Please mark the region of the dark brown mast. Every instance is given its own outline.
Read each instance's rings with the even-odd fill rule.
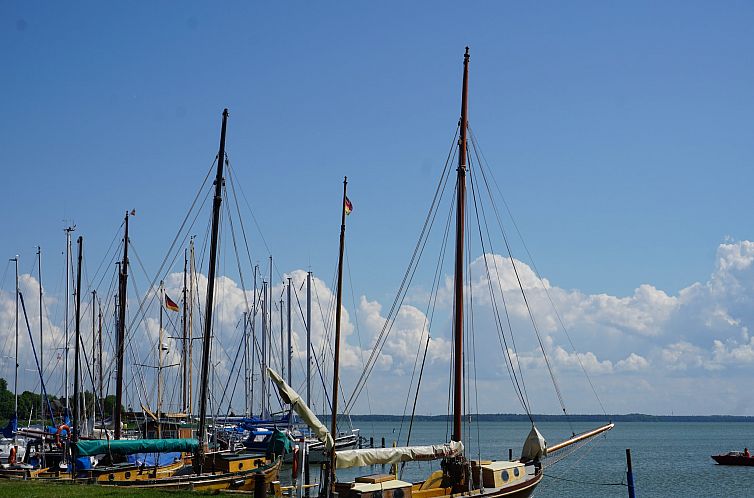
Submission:
[[[336,303],[336,312],[335,335],[333,378],[332,401],[331,432],[334,439],[337,435],[337,413],[339,374],[340,340],[341,322],[342,282],[345,230],[346,228],[346,207],[347,177],[344,176],[342,209],[339,252]],[[329,476],[329,486],[332,490],[335,482],[335,444],[330,451]]]
[[[227,108],[223,110],[220,142],[217,160],[217,169],[215,183],[215,192],[213,204],[211,243],[209,261],[207,296],[205,310],[205,324],[203,334],[203,345],[200,386],[200,403],[199,424],[197,437],[199,441],[197,456],[194,466],[197,474],[202,473],[204,450],[204,440],[206,432],[206,422],[207,396],[209,369],[214,291],[216,263],[219,227],[220,206],[222,201],[223,167],[225,160],[225,141],[228,112]]]
[[[117,368],[116,375],[116,397],[114,411],[114,439],[121,439],[123,381],[124,347],[125,336],[126,302],[128,271],[128,252],[129,238],[128,234],[129,226],[129,213],[126,211],[125,220],[124,246],[123,259],[120,265],[119,286],[118,321],[116,351]]]
[[[182,326],[182,405],[184,413],[188,413],[188,397],[187,393],[188,383],[188,373],[187,350],[188,346],[187,341],[187,310],[188,306],[187,301],[187,277],[188,261],[187,250],[184,250],[183,295]]]
[[[104,400],[104,391],[102,359],[103,355],[102,344],[102,308],[100,303],[98,309],[98,338],[97,336],[98,344],[98,380],[99,400],[100,406],[103,406]]]
[[[80,355],[81,332],[80,331],[81,311],[80,307],[81,301],[81,284],[82,262],[83,237],[79,236],[77,241],[78,243],[78,254],[77,263],[78,261],[76,288],[75,317],[75,336],[74,359],[74,381],[73,424],[71,441],[74,443],[78,442],[80,429],[80,382],[79,377],[80,363],[79,359]]]
[[[457,217],[455,267],[454,320],[454,386],[453,441],[461,441],[462,437],[461,428],[461,423],[463,408],[462,390],[463,386],[463,310],[464,300],[463,292],[464,278],[464,232],[466,185],[467,133],[468,66],[469,62],[469,49],[467,46],[464,58],[464,66],[460,128],[459,151],[459,163],[457,171]]]

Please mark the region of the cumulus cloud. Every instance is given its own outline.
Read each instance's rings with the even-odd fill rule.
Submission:
[[[465,353],[477,360],[472,374],[478,384],[501,390],[509,381],[511,366],[528,380],[533,392],[549,388],[543,349],[556,376],[568,378],[567,386],[585,370],[619,410],[661,412],[664,404],[674,402],[694,409],[695,404],[682,401],[680,397],[693,392],[692,385],[705,385],[709,377],[725,376],[728,391],[712,390],[704,396],[719,398],[720,406],[747,407],[729,402],[729,398],[748,386],[747,372],[754,366],[754,340],[749,331],[754,320],[754,242],[729,242],[719,245],[710,277],[670,295],[647,282],[628,296],[597,295],[559,287],[546,279],[540,280],[532,268],[521,261],[490,254],[471,260],[467,288],[474,297],[474,311]],[[385,413],[400,410],[408,390],[407,381],[424,358],[422,353],[429,337],[422,393],[436,400],[446,398],[451,356],[452,278],[446,275],[438,295],[438,306],[431,324],[425,312],[427,294],[414,292],[389,324],[390,335],[377,356],[368,391]],[[220,276],[216,282],[213,363],[216,372],[213,393],[217,404],[224,393],[227,401],[235,387],[233,407],[243,409],[242,387],[233,386],[243,369],[237,358],[243,332],[242,313],[251,313],[260,296],[228,276]],[[349,395],[388,319],[382,302],[362,294],[355,307],[342,307],[341,378],[344,392]],[[315,301],[312,316],[312,349],[319,362],[313,366],[318,385],[327,384],[330,375],[334,322],[334,293],[324,281],[314,277]],[[151,290],[143,308],[144,320],[131,318],[141,304],[132,296],[129,302],[130,321],[128,368],[134,373],[138,364],[155,366],[159,331],[156,288]],[[45,294],[46,313],[43,319],[46,370],[51,391],[60,393],[64,328],[60,311],[63,298]],[[282,277],[291,280],[295,297],[292,324],[295,386],[302,389],[306,358],[306,331],[303,319],[305,270],[293,270]],[[14,346],[15,302],[12,292],[0,291],[0,370],[5,378],[12,378],[12,362],[8,357]],[[175,313],[165,311],[165,364],[178,364],[181,356],[180,319]],[[267,345],[273,369],[288,368],[281,360],[279,302],[273,303],[272,340]],[[154,374],[148,370],[129,386],[129,399],[135,403],[154,398]],[[28,310],[38,310],[38,282],[27,274],[20,279]],[[165,277],[165,292],[179,302],[184,275],[176,273]],[[30,344],[23,320],[19,352],[21,365],[34,365]],[[201,336],[203,297],[197,303],[193,337]],[[261,312],[258,307],[254,325],[257,358],[260,351]],[[613,389],[641,393],[630,406],[625,396],[610,395]],[[112,338],[107,338],[105,363],[112,375]],[[483,399],[479,409],[501,411],[494,399]],[[176,384],[181,370],[172,366],[166,373],[169,383]],[[271,291],[274,302],[285,292],[282,283],[275,283]],[[194,341],[194,377],[199,371],[199,341]],[[35,389],[34,375],[26,375],[21,389]],[[207,277],[198,275],[199,297],[206,293]],[[31,330],[39,330],[38,313],[29,313]],[[90,311],[85,312],[81,327],[91,331]],[[91,348],[91,332],[83,339],[85,350]],[[557,411],[545,400],[539,411]],[[316,407],[323,409],[326,401],[319,393]],[[710,403],[699,403],[697,410],[704,414]],[[367,403],[359,402],[354,411],[366,411]],[[518,280],[527,294],[524,302]],[[82,300],[82,307],[88,310],[91,303]],[[533,394],[535,411],[539,395]]]

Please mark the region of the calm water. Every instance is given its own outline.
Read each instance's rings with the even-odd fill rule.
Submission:
[[[599,437],[566,458],[545,468],[545,477],[535,493],[536,497],[627,497],[626,486],[602,484],[625,482],[625,448],[631,448],[637,497],[754,497],[754,467],[729,467],[716,465],[709,455],[732,450],[743,450],[744,446],[754,447],[754,423],[719,423],[621,422],[605,437]],[[476,442],[476,424],[472,425],[471,433],[474,439],[467,454],[475,459],[480,451],[483,459],[506,459],[510,447],[517,456],[530,427],[527,423],[511,422],[479,422],[479,446]],[[412,444],[430,444],[447,440],[446,422],[419,422],[413,429]],[[397,422],[364,422],[358,425],[365,437],[374,436],[378,446],[381,437],[385,437],[388,445],[397,437],[401,427]],[[562,422],[542,422],[538,427],[549,443],[553,444],[567,438],[571,432],[570,425]],[[438,467],[437,463],[415,462],[406,466],[403,476],[404,480],[420,480]],[[598,423],[573,423],[573,430],[579,432],[596,427]],[[339,480],[346,480],[355,474],[339,470]],[[370,473],[370,469],[359,469],[358,475]]]

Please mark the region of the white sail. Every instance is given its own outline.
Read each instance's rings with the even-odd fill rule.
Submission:
[[[544,438],[535,426],[532,424],[532,428],[523,446],[521,458],[522,461],[538,461],[542,458],[547,455],[547,444]]]
[[[452,441],[441,445],[417,446],[412,446],[389,448],[376,448],[336,451],[336,468],[344,468],[382,464],[393,464],[407,461],[424,460],[434,460],[458,455],[463,452],[463,446],[461,442]]]
[[[324,443],[325,449],[329,451],[334,445],[333,438],[329,431],[309,408],[298,393],[285,382],[275,371],[268,367],[267,370],[271,378],[276,385],[279,393],[283,401],[291,405],[293,409],[312,430],[318,439]]]

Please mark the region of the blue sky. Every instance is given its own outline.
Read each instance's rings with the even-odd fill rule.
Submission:
[[[553,286],[586,294],[629,297],[644,283],[673,296],[696,282],[707,282],[715,271],[721,243],[752,240],[750,212],[754,212],[751,117],[754,112],[753,7],[749,2],[677,2],[476,2],[471,5],[447,2],[250,3],[160,2],[133,4],[13,2],[0,3],[0,58],[5,69],[0,83],[3,105],[0,134],[3,168],[0,254],[20,255],[22,273],[31,271],[36,245],[42,245],[50,288],[61,280],[64,220],[74,220],[85,237],[89,260],[99,262],[117,231],[125,211],[136,208],[131,237],[147,267],[155,272],[216,152],[222,108],[229,107],[228,153],[281,273],[310,267],[328,283],[336,260],[341,181],[346,174],[355,211],[349,219],[348,248],[354,292],[386,304],[395,291],[423,219],[458,118],[463,46],[471,46],[470,121],[539,269]],[[256,233],[251,246],[255,260],[264,261],[269,252]]]

